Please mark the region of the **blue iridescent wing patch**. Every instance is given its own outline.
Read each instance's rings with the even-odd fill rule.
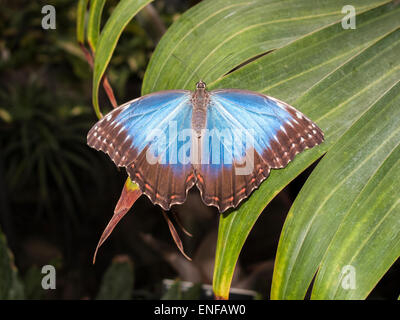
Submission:
[[[217,206],[221,212],[231,207],[235,207],[253,191],[269,174],[271,168],[283,168],[301,151],[319,144],[323,141],[323,133],[314,123],[301,113],[287,104],[274,98],[250,91],[229,89],[210,91],[210,100],[207,113],[207,130],[215,130],[212,135],[214,142],[209,139],[203,139],[202,146],[203,157],[207,158],[195,173],[198,186],[205,204]],[[225,140],[219,141],[222,135]],[[219,158],[219,162],[215,160]]]

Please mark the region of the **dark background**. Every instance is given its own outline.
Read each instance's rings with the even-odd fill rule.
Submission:
[[[186,228],[194,235],[191,239],[180,232],[186,252],[194,261],[188,263],[175,247],[160,208],[142,196],[116,228],[99,252],[96,265],[92,266],[92,256],[98,240],[112,214],[126,178],[126,173],[116,168],[107,156],[86,146],[86,134],[96,120],[91,104],[92,73],[76,41],[76,0],[45,1],[3,1],[0,6],[0,227],[6,236],[22,281],[26,286],[25,297],[29,299],[93,299],[97,297],[106,271],[112,262],[126,262],[132,267],[133,283],[130,298],[146,299],[162,297],[161,283],[164,278],[185,280],[211,284],[219,215],[215,208],[205,206],[201,201],[197,189],[193,188],[185,204],[173,207],[172,211],[178,215]],[[242,251],[232,287],[250,289],[259,292],[261,297],[267,298],[271,282],[274,259],[280,232],[288,210],[312,168],[309,168],[278,195],[263,212],[251,233]],[[140,88],[145,69],[161,32],[153,29],[147,18],[140,15],[128,25],[119,42],[107,72],[119,104],[140,95]],[[153,5],[166,29],[182,13],[198,1],[154,1]],[[369,297],[376,299],[395,299],[400,277],[400,264],[396,263]],[[44,292],[40,286],[41,277],[40,270],[44,264],[53,264],[57,270],[57,289]],[[41,7],[52,3],[56,8],[56,30],[42,30],[41,25]],[[107,1],[103,17],[108,16],[117,1]],[[102,91],[100,103],[104,110],[112,107]]]

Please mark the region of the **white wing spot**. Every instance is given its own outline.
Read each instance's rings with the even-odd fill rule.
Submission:
[[[303,137],[301,137],[300,141],[301,143],[305,141]]]
[[[301,119],[303,117],[301,113],[300,112],[296,112],[296,115],[298,119]]]
[[[118,132],[117,136],[119,134],[124,130],[125,130],[125,126],[122,126]]]
[[[311,131],[315,134],[318,132],[315,130]]]
[[[307,137],[312,138],[312,135],[310,134],[307,135],[309,136]]]
[[[112,117],[112,116],[110,113],[106,118],[107,121],[110,121]]]

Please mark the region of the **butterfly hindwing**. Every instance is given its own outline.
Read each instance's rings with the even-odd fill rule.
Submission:
[[[207,158],[196,171],[197,185],[206,204],[217,206],[221,212],[230,207],[235,207],[255,189],[269,174],[271,168],[283,168],[292,160],[297,153],[319,144],[323,141],[323,133],[314,123],[297,110],[283,102],[267,96],[253,92],[241,90],[216,90],[210,92],[210,102],[207,113],[207,130],[214,130],[213,137],[218,135],[223,136],[224,140],[219,140],[221,147],[215,147],[218,143],[218,139],[212,143],[207,139],[203,139],[203,157]],[[219,157],[219,161],[215,160]]]

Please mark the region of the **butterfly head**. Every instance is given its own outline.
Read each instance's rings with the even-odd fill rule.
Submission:
[[[205,89],[206,87],[206,85],[201,79],[198,83],[197,81],[196,88],[197,89]]]

